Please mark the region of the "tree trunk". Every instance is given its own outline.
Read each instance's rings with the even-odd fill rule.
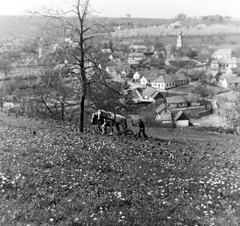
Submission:
[[[80,104],[79,117],[79,121],[78,119],[79,123],[79,132],[83,132],[84,130],[84,114],[85,98],[85,94],[82,94]]]
[[[64,121],[64,120],[65,116],[64,118],[65,114],[65,107],[63,103],[61,103],[61,120]]]

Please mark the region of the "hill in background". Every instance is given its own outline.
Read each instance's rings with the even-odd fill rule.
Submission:
[[[46,22],[46,18],[42,17],[30,16],[0,16],[0,36],[10,36],[8,37],[15,36],[23,36],[29,37],[36,36],[40,29],[44,24]]]
[[[9,36],[7,37],[16,36],[23,36],[29,37],[36,36],[41,30],[41,29],[49,18],[44,17],[40,16],[0,16],[0,36]],[[129,25],[133,24],[138,25],[144,26],[142,27],[155,26],[168,25],[174,22],[174,19],[154,18],[121,18],[109,17],[102,21],[111,26],[124,25]],[[218,24],[231,25],[240,26],[240,21],[225,20],[220,23],[216,21],[203,20],[197,19],[189,18],[181,22],[183,27],[188,27],[195,26],[202,23],[208,25]]]

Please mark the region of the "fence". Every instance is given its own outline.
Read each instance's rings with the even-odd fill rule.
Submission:
[[[199,117],[201,117],[209,115],[213,113],[213,109],[211,107],[211,109],[206,111],[200,112],[198,113]]]

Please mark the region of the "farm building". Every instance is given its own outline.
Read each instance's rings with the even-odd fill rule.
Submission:
[[[178,108],[185,108],[196,107],[200,107],[200,102],[198,98],[194,96],[173,96],[171,97],[166,97],[166,101],[168,106],[171,108],[175,109]]]
[[[169,123],[173,121],[172,117],[172,113],[171,109],[165,104],[163,103],[155,110],[157,114],[156,119],[158,121],[160,121],[164,123]]]
[[[158,90],[151,87],[147,87],[145,88],[147,89],[143,90],[142,95],[143,99],[153,100],[152,101],[154,102],[158,100],[158,101],[165,102],[165,98]]]
[[[186,127],[191,125],[190,120],[186,114],[181,111],[180,111],[175,115],[174,119],[173,119],[177,127]]]

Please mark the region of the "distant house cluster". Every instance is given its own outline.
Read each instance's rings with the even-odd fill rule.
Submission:
[[[240,59],[236,57],[233,56],[233,51],[230,49],[219,49],[212,54],[211,68],[213,71],[213,75],[214,83],[219,85],[227,89],[236,89],[240,88],[240,78],[237,73],[240,67]]]
[[[171,88],[183,85],[187,85],[189,82],[188,78],[186,78],[186,76],[182,74],[177,74],[171,75],[166,73],[164,70],[160,71],[154,71],[156,70],[151,71],[147,70],[149,71],[141,71],[134,73],[133,78],[134,81],[139,83],[144,86],[151,86],[151,87],[156,89],[163,90],[171,89]]]

